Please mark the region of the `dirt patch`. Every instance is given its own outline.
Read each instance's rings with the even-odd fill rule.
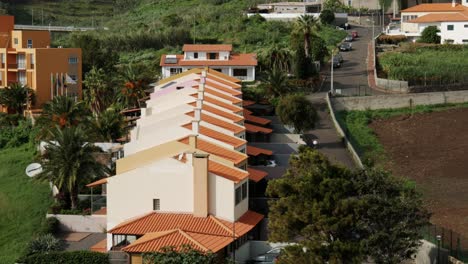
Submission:
[[[438,112],[401,116],[383,120],[375,120],[370,125],[384,147],[390,161],[386,166],[397,176],[407,177],[415,181],[417,185],[423,192],[426,205],[433,214],[431,221],[435,224],[452,229],[468,238],[468,108],[461,108]]]

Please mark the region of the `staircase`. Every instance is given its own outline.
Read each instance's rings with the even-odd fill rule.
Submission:
[[[129,262],[129,257],[125,252],[121,251],[110,251],[108,252],[109,256],[109,263],[112,264],[128,264]]]

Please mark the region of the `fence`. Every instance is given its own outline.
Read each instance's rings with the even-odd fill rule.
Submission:
[[[464,262],[468,262],[468,239],[464,237],[460,234],[450,229],[449,229],[435,225],[431,225],[426,227],[422,230],[422,234],[424,239],[438,246],[443,249],[447,250],[450,256],[454,257],[456,259]]]

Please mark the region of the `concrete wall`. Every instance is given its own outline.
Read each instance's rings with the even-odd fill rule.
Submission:
[[[377,73],[375,67],[374,68],[374,73],[376,85],[381,88],[395,92],[406,93],[410,92],[409,91],[409,86],[407,81],[402,81],[385,79],[377,77]]]
[[[53,217],[57,218],[60,222],[60,226],[59,226],[62,231],[71,232],[83,232],[102,233],[106,231],[106,219],[107,219],[106,215],[73,215],[51,214],[46,214],[46,218]]]
[[[331,102],[335,111],[348,110],[364,110],[371,109],[369,110],[392,108],[402,108],[420,105],[430,105],[452,103],[459,103],[468,102],[468,91],[453,91],[449,92],[436,92],[430,93],[408,94],[383,95],[360,97],[342,97],[332,98]]]
[[[419,264],[431,264],[435,263],[440,264],[445,264],[449,263],[448,260],[448,250],[440,248],[440,262],[437,262],[437,260],[438,250],[436,245],[429,242],[425,240],[422,240],[422,244],[419,249],[416,255],[414,263]]]

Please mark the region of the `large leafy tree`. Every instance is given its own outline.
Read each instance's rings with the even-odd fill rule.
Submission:
[[[33,90],[26,86],[19,83],[12,83],[11,85],[0,90],[0,104],[6,107],[9,113],[13,113],[22,114],[28,104],[33,104],[35,99],[35,95]]]
[[[77,196],[81,188],[87,183],[94,179],[105,177],[107,168],[96,160],[94,153],[100,152],[100,149],[94,146],[90,143],[86,131],[78,127],[68,127],[62,128],[56,127],[49,130],[50,135],[53,140],[49,141],[45,149],[45,153],[43,157],[43,172],[37,177],[41,180],[51,181],[57,186],[60,191],[68,193],[71,201],[71,209],[76,209],[77,205]]]
[[[293,126],[297,133],[301,133],[306,130],[314,128],[315,124],[318,119],[317,113],[310,101],[307,100],[303,95],[295,94],[292,94],[281,97],[277,106],[276,107],[276,112],[279,118],[284,124],[288,125]]]
[[[283,177],[269,182],[267,193],[275,199],[270,204],[270,215],[269,220],[270,240],[283,242],[295,240],[299,241],[299,246],[287,248],[280,259],[280,263],[294,263],[298,260],[302,260],[306,263],[358,263],[370,256],[378,263],[398,263],[409,258],[419,245],[419,229],[428,222],[428,214],[422,207],[421,198],[412,185],[394,178],[387,172],[371,169],[352,171],[332,164],[321,154],[307,147],[301,147],[299,155],[291,157],[289,169]]]
[[[441,31],[436,27],[438,26],[428,26],[422,31],[421,36],[418,40],[420,42],[425,43],[429,43],[440,44],[441,40],[441,37],[437,34]]]
[[[325,25],[331,25],[335,20],[335,15],[333,11],[329,9],[324,9],[320,14],[319,18],[321,23]]]
[[[310,58],[311,35],[315,33],[315,31],[319,29],[319,23],[317,19],[313,16],[307,15],[302,15],[296,20],[295,25],[295,29],[301,33],[303,37],[303,45],[305,56],[306,58]]]

